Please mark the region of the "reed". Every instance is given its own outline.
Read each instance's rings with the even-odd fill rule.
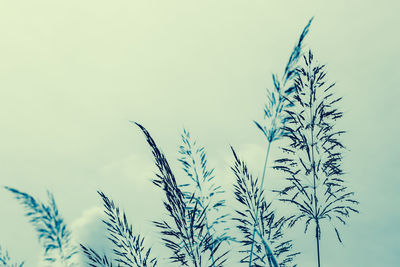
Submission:
[[[157,146],[150,134],[142,125],[135,123],[143,132],[150,147],[154,158],[155,164],[159,172],[153,180],[154,184],[162,189],[165,194],[164,205],[168,213],[170,220],[155,221],[155,226],[160,229],[165,246],[171,250],[172,254],[169,259],[184,266],[193,266],[197,267],[204,266],[222,266],[226,260],[225,256],[227,252],[222,253],[218,255],[221,242],[215,242],[215,239],[207,228],[206,216],[207,208],[202,208],[200,203],[196,199],[196,194],[192,193],[190,197],[186,197],[180,188],[166,158]]]
[[[298,75],[295,80],[295,91],[286,99],[292,104],[285,111],[287,117],[284,129],[288,145],[282,149],[285,156],[277,160],[274,168],[285,173],[288,186],[278,191],[281,196],[280,200],[296,207],[297,211],[289,223],[289,228],[303,220],[306,233],[311,223],[314,223],[317,254],[317,265],[321,266],[320,252],[321,226],[322,222],[327,221],[333,228],[339,241],[342,242],[336,223],[345,224],[351,213],[359,211],[354,207],[359,204],[354,198],[354,192],[349,190],[343,178],[344,174],[342,167],[342,153],[345,148],[339,139],[346,131],[337,128],[336,123],[343,115],[337,105],[342,98],[334,96],[334,84],[327,83],[325,66],[317,63],[311,51],[304,58],[303,64],[297,70]]]
[[[258,191],[260,192],[264,190],[264,186],[266,171],[268,167],[268,160],[272,144],[282,138],[285,134],[284,127],[287,119],[284,110],[291,106],[291,102],[286,101],[287,97],[294,92],[294,79],[297,74],[296,70],[298,61],[302,54],[303,42],[309,31],[313,18],[311,18],[303,30],[292,52],[286,65],[281,79],[278,78],[278,75],[274,74],[272,76],[274,86],[272,91],[267,89],[267,102],[264,109],[264,120],[262,124],[254,121],[255,125],[259,128],[266,138],[267,143],[266,154],[263,167],[262,176]],[[249,255],[248,263],[250,267],[252,266],[253,262],[254,247],[256,243],[255,238],[259,221],[259,215],[260,203],[257,202],[262,199],[260,195],[254,205],[254,221],[251,240],[252,240]],[[274,260],[270,262],[270,266],[277,266],[277,262],[275,258]],[[270,253],[270,257],[274,258],[273,253]]]
[[[236,210],[236,216],[232,219],[237,222],[237,228],[244,236],[237,238],[244,248],[240,252],[245,255],[240,262],[249,264],[251,266],[264,266],[279,267],[292,266],[293,260],[298,253],[292,251],[292,241],[284,239],[283,232],[288,219],[284,217],[277,218],[275,212],[271,207],[271,202],[267,202],[264,196],[264,190],[261,186],[260,180],[249,173],[246,163],[239,159],[234,149],[232,150],[235,160],[234,165],[232,169],[236,177],[236,182],[234,186],[236,199],[240,204],[240,208]],[[253,235],[254,231],[257,234]]]
[[[211,254],[211,266],[215,266],[215,253],[214,249],[219,247],[224,242],[229,243],[233,239],[226,233],[230,230],[227,224],[228,213],[225,211],[227,202],[223,199],[225,191],[215,181],[214,169],[209,169],[207,166],[208,162],[205,147],[199,146],[197,142],[192,140],[189,132],[185,130],[181,136],[182,142],[179,151],[181,157],[179,160],[189,182],[178,186],[182,189],[187,209],[192,212],[197,204],[196,216],[199,217],[204,213],[204,220],[207,233],[210,237],[210,243],[208,246],[209,253]]]

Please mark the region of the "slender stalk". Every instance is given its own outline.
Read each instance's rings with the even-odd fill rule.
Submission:
[[[320,235],[319,220],[318,207],[316,189],[316,178],[317,180],[315,168],[314,145],[315,147],[314,140],[314,121],[315,119],[313,114],[313,110],[312,110],[315,99],[312,99],[315,97],[314,80],[313,76],[311,76],[310,79],[310,91],[311,91],[310,95],[309,106],[311,125],[310,124],[311,140],[311,164],[313,175],[313,186],[314,208],[314,220],[316,224],[316,239],[317,253],[317,257],[318,267],[320,267],[320,249],[319,245]]]
[[[269,154],[270,153],[271,143],[275,140],[272,138],[267,138],[268,144],[264,164],[262,178],[260,188],[260,190],[263,190],[264,186],[265,177],[267,166]],[[256,208],[255,223],[253,231],[252,239],[253,241],[251,245],[251,247],[249,259],[249,267],[251,267],[252,259],[254,248],[254,241],[257,223],[258,223],[258,214],[260,201],[261,197],[260,197],[257,202]],[[269,261],[270,267],[278,267],[277,261],[276,260],[271,250],[266,242],[261,238],[267,250],[267,253]],[[278,114],[278,110],[280,110],[280,106],[283,105],[283,98],[280,97],[276,112],[272,121],[273,128],[277,127],[276,126],[276,121]],[[272,266],[270,258],[274,259],[272,261],[273,265]]]
[[[257,201],[255,218],[255,222],[252,237],[253,242],[252,242],[250,251],[249,262],[249,267],[251,267],[253,254],[254,248],[254,240],[256,231],[257,223],[258,225],[259,206],[261,197],[259,197]],[[266,155],[263,169],[263,173],[261,183],[260,190],[264,189],[263,188],[265,177],[268,159],[271,145],[271,141],[268,141],[268,143]],[[278,267],[278,266],[272,252],[269,247],[263,239],[262,237],[263,242],[266,247],[268,255],[268,258],[272,257],[274,259],[273,263],[274,263],[273,267]],[[272,267],[271,262],[270,265]]]
[[[196,258],[200,259],[198,248],[199,250],[199,247],[197,243],[194,239],[194,236],[192,236],[192,247],[195,246],[196,250],[196,257],[193,257],[193,261],[194,261],[196,267],[197,267],[197,260]],[[202,193],[202,189],[199,181],[199,177],[196,168],[194,168],[194,172],[196,177],[197,186],[199,187],[200,193],[200,199],[203,199]],[[206,217],[205,220],[207,231],[208,235],[209,233],[207,219]],[[212,266],[214,267],[214,258],[211,260],[213,261]],[[192,160],[192,164],[194,165],[195,164],[194,160]],[[193,255],[194,255],[193,249],[192,251]],[[202,206],[201,203],[200,206]],[[204,208],[203,206],[202,208]]]
[[[269,153],[270,153],[271,142],[268,142],[267,150],[266,155],[266,156],[263,169],[263,174],[261,182],[261,190],[263,189],[265,177],[267,165]],[[257,210],[258,210],[260,199],[260,197],[257,204]]]
[[[309,230],[309,223],[315,223],[315,230],[317,262],[316,266],[321,267],[320,243],[322,231],[320,223],[327,219],[337,235],[338,241],[342,242],[339,232],[335,223],[345,224],[351,212],[359,213],[355,206],[359,204],[353,197],[354,192],[348,191],[345,182],[341,177],[344,173],[341,167],[342,151],[345,147],[341,142],[339,136],[346,132],[335,129],[336,121],[344,116],[336,104],[342,97],[336,98],[332,90],[335,84],[327,84],[325,66],[313,61],[313,54],[309,51],[308,56],[304,55],[304,65],[298,68],[293,96],[290,98],[291,106],[286,112],[288,116],[285,128],[289,143],[287,148],[281,148],[285,156],[277,160],[274,168],[285,173],[289,185],[279,191],[281,196],[281,201],[294,205],[298,210],[291,218],[288,226],[292,227],[300,221],[305,221],[305,233]]]
[[[213,182],[214,177],[213,173],[214,169],[208,170],[206,153],[204,147],[198,147],[196,141],[192,142],[190,136],[189,132],[184,129],[184,133],[181,135],[183,143],[180,147],[179,153],[183,156],[178,161],[182,163],[182,168],[186,173],[191,182],[180,186],[187,189],[183,191],[185,202],[189,211],[193,210],[195,204],[198,208],[194,216],[197,218],[203,217],[204,225],[205,229],[201,231],[205,234],[206,240],[203,240],[195,236],[193,241],[203,259],[206,259],[208,266],[211,267],[219,266],[218,262],[219,258],[216,254],[216,250],[220,251],[219,246],[223,241],[229,239],[224,234],[218,233],[214,227],[216,224],[223,223],[223,219],[226,215],[222,215],[215,214],[225,205],[223,201],[216,199],[217,195],[224,192]],[[207,251],[210,252],[209,258],[202,253]],[[216,219],[211,215],[217,215]],[[191,221],[190,217],[187,221]]]
[[[260,237],[265,248],[267,252],[267,256],[269,265],[275,267],[279,267],[278,263],[275,257],[274,256],[272,251],[266,242],[262,237],[259,232],[258,230],[257,233]]]
[[[317,220],[316,229],[316,239],[317,243],[316,241],[317,251],[317,257],[318,267],[320,267],[320,248],[319,241],[320,237],[319,232],[320,234],[320,228],[319,223]]]
[[[273,80],[274,82],[275,92],[270,92],[266,106],[264,110],[265,112],[265,116],[268,120],[272,119],[270,127],[261,126],[259,123],[255,122],[257,126],[264,134],[267,138],[268,146],[264,166],[260,190],[263,190],[265,176],[270,148],[272,142],[285,136],[286,113],[284,110],[291,105],[286,101],[288,96],[294,91],[294,84],[286,86],[289,81],[291,84],[297,75],[297,63],[302,54],[302,43],[309,30],[313,18],[311,18],[303,30],[298,41],[291,54],[288,62],[285,68],[283,76],[281,80],[279,80],[277,75],[272,75]],[[255,233],[258,222],[259,203],[261,196],[257,201],[255,219],[255,223],[252,236],[253,240],[252,241],[249,259],[249,267],[251,267],[254,250],[254,241]],[[268,249],[268,253],[269,265],[278,267],[277,261],[265,241],[263,240]],[[278,99],[275,98],[276,94],[278,95]],[[270,255],[274,259],[270,260]]]
[[[197,168],[194,168],[194,172],[196,177],[197,186],[198,186],[200,193],[200,198],[203,202],[204,200],[204,198],[199,176],[197,170]],[[204,210],[205,216],[205,224],[207,231],[208,235],[212,236],[210,232],[210,227],[208,221],[207,207],[204,207],[201,202],[200,204],[205,211]],[[215,267],[215,261],[213,253],[211,256],[212,264],[212,265],[210,266]],[[194,159],[192,159],[192,163],[194,167],[196,163]],[[214,246],[211,243],[210,248],[212,252]]]

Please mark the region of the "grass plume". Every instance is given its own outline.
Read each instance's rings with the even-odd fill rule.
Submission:
[[[254,121],[256,125],[266,137],[268,143],[271,143],[282,138],[285,133],[283,129],[286,121],[286,115],[284,110],[290,106],[292,102],[286,101],[288,96],[293,93],[295,89],[294,80],[296,76],[296,70],[298,66],[298,62],[302,55],[303,42],[309,31],[313,18],[311,18],[303,30],[298,41],[290,54],[289,59],[286,65],[281,80],[277,74],[272,74],[273,85],[274,85],[272,90],[267,89],[267,102],[264,109],[264,121],[261,123]]]
[[[283,230],[287,220],[285,217],[277,218],[274,211],[271,207],[271,203],[267,202],[264,197],[264,191],[260,184],[260,180],[252,176],[249,172],[247,166],[244,161],[240,160],[233,148],[232,150],[235,160],[234,165],[232,169],[236,177],[235,190],[235,198],[240,204],[241,208],[236,210],[237,216],[232,219],[238,223],[237,227],[244,237],[238,239],[245,249],[239,252],[246,254],[241,260],[241,263],[248,263],[251,267],[264,266],[279,267],[292,266],[293,260],[298,253],[291,252],[292,248],[292,240],[284,240],[283,235]],[[255,225],[255,231],[256,235],[253,235]]]
[[[267,102],[264,109],[264,121],[263,125],[255,121],[254,122],[255,124],[265,136],[267,140],[267,146],[265,159],[259,191],[263,191],[269,155],[272,143],[282,138],[285,134],[284,128],[286,121],[286,117],[284,113],[285,109],[291,106],[291,102],[287,101],[287,96],[291,94],[294,90],[294,79],[296,76],[296,70],[299,59],[302,54],[303,41],[308,33],[313,18],[311,18],[303,30],[291,54],[287,63],[281,80],[279,80],[278,75],[274,74],[272,76],[274,86],[273,90],[267,90]],[[257,229],[257,224],[259,220],[259,215],[260,203],[256,202],[255,205],[255,216],[252,234],[252,240],[255,240],[255,237]],[[250,249],[248,262],[250,267],[252,266],[255,242],[253,242]],[[259,197],[257,201],[262,200]]]
[[[277,160],[274,168],[282,171],[287,174],[288,186],[279,191],[281,200],[297,207],[298,211],[290,222],[289,227],[300,221],[304,221],[306,233],[310,224],[314,222],[316,242],[318,267],[320,264],[320,249],[319,242],[321,238],[321,222],[328,220],[333,227],[339,241],[342,241],[336,226],[337,222],[344,224],[352,212],[359,212],[354,208],[358,203],[353,197],[354,193],[348,189],[343,178],[343,171],[341,167],[342,153],[345,147],[340,141],[340,137],[345,131],[337,129],[336,122],[344,114],[336,107],[341,98],[335,97],[333,92],[334,84],[327,84],[325,66],[317,63],[314,58],[310,50],[308,55],[304,57],[304,63],[297,69],[298,75],[295,81],[295,91],[288,99],[292,105],[286,110],[287,122],[284,128],[289,145],[283,149],[285,157]]]
[[[106,255],[101,256],[92,249],[81,245],[81,247],[84,253],[89,260],[89,264],[94,267],[107,266],[112,267],[114,260],[117,266],[142,267],[155,267],[157,264],[157,259],[150,257],[151,249],[146,249],[144,245],[144,237],[142,237],[133,233],[132,226],[128,221],[125,213],[120,211],[119,207],[116,206],[115,203],[102,192],[98,190],[98,193],[102,199],[104,207],[104,211],[107,216],[107,220],[102,220],[107,227],[108,235],[108,239],[112,242],[114,248],[113,249],[114,258],[111,258]]]
[[[48,262],[59,262],[64,265],[69,267],[75,265],[73,256],[77,253],[77,249],[75,245],[73,245],[70,237],[71,233],[63,219],[59,213],[53,194],[48,191],[48,203],[46,204],[26,193],[10,187],[4,187],[13,194],[16,199],[24,206],[27,211],[25,215],[30,218],[30,222],[35,228],[38,234],[39,243],[41,244],[44,249],[44,260]]]
[[[213,243],[211,234],[207,231],[205,212],[207,208],[200,210],[199,203],[196,202],[194,192],[188,201],[178,185],[165,156],[159,149],[150,134],[142,125],[135,123],[143,132],[152,151],[156,166],[159,172],[153,180],[153,183],[164,191],[165,195],[164,205],[170,218],[170,223],[164,220],[155,222],[155,225],[161,230],[162,238],[166,247],[172,251],[171,261],[180,263],[183,266],[193,266],[197,267],[204,266],[222,266],[226,259],[225,258],[226,253],[216,256],[216,253],[221,245]],[[192,208],[187,207],[192,206]]]
[[[229,230],[226,223],[227,213],[224,213],[224,208],[226,205],[225,200],[220,197],[225,192],[221,186],[216,185],[215,180],[214,169],[208,169],[207,164],[207,157],[205,148],[198,145],[196,141],[192,141],[189,132],[185,130],[181,136],[182,142],[179,151],[181,157],[179,160],[185,173],[189,179],[189,183],[181,184],[180,189],[182,187],[187,210],[192,211],[197,206],[196,216],[199,217],[204,213],[204,220],[207,233],[210,237],[210,243],[208,247],[212,255],[211,259],[213,267],[215,263],[215,259],[213,250],[225,241],[229,242],[232,238],[225,233]]]

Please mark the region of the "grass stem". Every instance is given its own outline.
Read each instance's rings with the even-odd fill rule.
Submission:
[[[258,224],[259,206],[261,197],[257,199],[256,209],[255,220],[252,237],[253,242],[252,242],[250,251],[249,262],[249,267],[251,267],[253,255],[254,247],[254,241],[256,232],[257,224]],[[268,160],[269,155],[271,146],[271,142],[269,140],[268,143],[266,155],[264,164],[262,177],[260,189],[262,190],[263,189],[266,171]],[[260,239],[264,241],[263,242],[268,253],[268,258],[272,258],[273,265],[270,264],[271,267],[278,267],[277,261],[276,260],[271,250],[266,242],[262,238]]]

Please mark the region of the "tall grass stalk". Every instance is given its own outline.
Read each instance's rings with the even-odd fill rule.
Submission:
[[[250,249],[254,248],[251,266],[277,266],[281,267],[290,266],[293,262],[294,257],[299,253],[292,253],[292,240],[284,240],[283,235],[283,230],[287,220],[285,217],[278,218],[275,214],[271,207],[271,203],[267,202],[264,196],[264,190],[260,185],[260,180],[252,176],[249,172],[247,166],[244,161],[240,160],[235,151],[232,149],[233,154],[235,159],[235,163],[232,169],[236,177],[235,190],[235,195],[236,199],[240,204],[240,208],[236,211],[237,217],[232,218],[239,223],[237,227],[245,236],[239,239],[244,247],[250,247],[239,252],[245,253],[245,257],[241,259],[241,263],[250,263]],[[256,235],[253,236],[254,225],[256,225]],[[256,218],[255,214],[259,212],[259,216]]]
[[[207,266],[222,266],[226,260],[225,256],[227,252],[219,253],[221,243],[215,244],[213,238],[207,230],[205,215],[206,208],[200,212],[200,205],[196,202],[194,192],[187,203],[185,196],[178,185],[174,175],[164,155],[157,146],[150,134],[142,125],[135,123],[143,132],[151,149],[159,172],[153,180],[153,183],[164,191],[165,195],[164,205],[170,218],[170,223],[164,220],[154,222],[156,226],[160,229],[165,246],[171,250],[173,255],[169,257],[173,262],[177,262],[184,266],[192,265],[196,267]],[[187,207],[193,205],[192,209]]]
[[[71,234],[66,224],[60,215],[53,195],[48,191],[48,205],[29,195],[14,188],[4,187],[14,195],[16,199],[20,201],[27,211],[25,215],[30,218],[30,222],[35,228],[38,234],[39,242],[44,249],[44,260],[51,263],[58,262],[68,267],[71,267],[76,265],[73,257],[78,251],[76,247],[72,242],[70,236]]]
[[[302,44],[309,30],[313,18],[311,18],[303,30],[296,45],[295,46],[291,54],[287,63],[281,80],[279,80],[278,76],[274,74],[272,75],[274,86],[274,91],[267,90],[268,100],[264,110],[265,121],[263,126],[259,123],[255,121],[256,126],[260,129],[267,139],[267,147],[262,174],[260,187],[264,188],[265,177],[268,163],[268,159],[272,143],[282,138],[285,133],[283,129],[286,119],[283,111],[290,105],[290,102],[286,101],[287,96],[291,94],[294,89],[294,85],[293,81],[296,75],[296,70],[298,61],[302,54]],[[252,265],[254,249],[254,241],[251,245],[249,260],[249,267],[253,266]],[[259,209],[259,203],[256,203],[255,223],[258,223]],[[253,230],[252,239],[254,240],[256,233],[257,225],[253,225]],[[278,267],[275,259],[271,266]]]
[[[179,185],[183,192],[187,209],[194,210],[194,206],[197,205],[197,211],[196,216],[199,217],[204,211],[204,217],[207,233],[210,237],[209,250],[211,254],[211,266],[215,266],[215,259],[213,249],[223,242],[232,239],[225,233],[229,230],[226,224],[226,219],[228,214],[223,212],[226,204],[224,199],[218,198],[224,194],[223,188],[215,183],[214,169],[208,169],[207,164],[207,157],[205,148],[198,145],[196,141],[192,141],[189,131],[184,130],[184,133],[181,135],[182,143],[179,150],[181,157],[178,161],[182,164],[182,168],[189,179],[189,183]]]
[[[317,266],[321,266],[320,252],[321,222],[328,220],[333,227],[339,241],[342,242],[336,223],[346,224],[346,220],[352,212],[358,212],[354,207],[359,203],[353,199],[354,192],[349,191],[343,179],[343,171],[341,167],[342,152],[345,148],[339,138],[346,131],[336,129],[336,121],[342,117],[343,113],[336,107],[342,97],[335,97],[333,90],[335,84],[327,84],[325,66],[317,63],[310,50],[308,55],[304,57],[304,62],[297,70],[298,74],[295,81],[295,92],[287,98],[292,105],[285,111],[287,115],[287,122],[284,128],[288,142],[288,146],[283,148],[286,157],[277,160],[274,168],[282,171],[288,175],[286,179],[290,184],[280,191],[281,200],[297,207],[298,211],[289,224],[290,228],[301,220],[305,220],[305,234],[311,222],[315,223],[315,232],[317,256]]]

